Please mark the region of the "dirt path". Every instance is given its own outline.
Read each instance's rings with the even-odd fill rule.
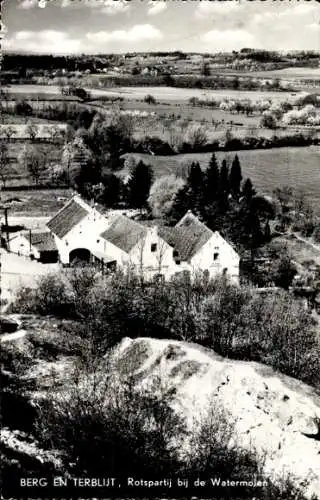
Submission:
[[[293,235],[297,240],[302,242],[313,249],[314,250],[319,253],[319,258],[320,256],[320,246],[303,237],[296,233],[292,233]]]

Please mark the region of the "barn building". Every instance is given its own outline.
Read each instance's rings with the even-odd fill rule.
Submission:
[[[53,235],[49,232],[28,231],[24,231],[13,236],[9,241],[9,246],[10,252],[23,256],[31,258],[43,263],[57,263],[59,259],[58,247],[57,249]]]
[[[169,279],[176,274],[185,273],[192,275],[200,271],[212,278],[218,275],[227,275],[234,283],[239,281],[239,256],[233,248],[217,231],[213,232],[208,228],[190,211],[173,228],[144,225],[121,214],[116,214],[105,216],[82,200],[79,196],[75,196],[49,221],[47,225],[52,234],[62,264],[71,265],[80,262],[102,262],[105,267],[113,270],[117,268],[125,269],[138,274],[143,274],[146,279]]]

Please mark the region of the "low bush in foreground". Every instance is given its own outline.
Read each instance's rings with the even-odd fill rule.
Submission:
[[[13,307],[15,312],[30,312],[46,315],[54,315],[75,320],[77,327],[76,334],[85,339],[92,339],[97,354],[104,352],[125,337],[143,337],[170,338],[199,343],[213,349],[221,355],[237,359],[260,361],[269,365],[285,374],[295,377],[320,389],[319,338],[317,334],[315,320],[288,291],[275,291],[264,296],[248,289],[234,286],[224,279],[209,282],[199,276],[193,281],[181,278],[160,284],[146,283],[137,277],[121,275],[103,276],[92,269],[84,268],[47,276],[41,279],[37,290],[21,290]]]
[[[39,405],[39,413],[35,423],[35,435],[45,449],[59,449],[64,454],[66,471],[79,477],[110,476],[125,480],[129,477],[142,477],[153,480],[182,477],[189,479],[219,477],[223,480],[250,481],[254,478],[266,482],[263,487],[253,488],[245,484],[223,489],[223,494],[233,498],[246,498],[253,496],[267,500],[304,500],[303,493],[296,488],[290,478],[285,478],[282,485],[276,485],[263,475],[263,459],[257,457],[254,451],[246,451],[238,446],[234,421],[221,409],[211,403],[209,412],[200,417],[192,429],[187,430],[186,423],[172,408],[173,394],[169,387],[163,384],[160,378],[155,380],[152,385],[138,392],[134,388],[134,380],[125,374],[125,379],[115,374],[105,361],[103,366],[79,367],[70,383],[69,388],[62,394],[52,393],[46,402]]]

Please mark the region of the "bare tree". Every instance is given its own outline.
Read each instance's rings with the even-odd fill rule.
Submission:
[[[6,181],[7,181],[10,170],[10,162],[8,154],[8,149],[7,145],[4,141],[0,141],[0,176],[4,189],[6,186]]]
[[[207,131],[205,127],[198,123],[193,123],[188,126],[184,136],[185,142],[187,142],[192,148],[193,149],[197,149],[202,147],[207,143],[208,139]]]
[[[157,248],[156,256],[158,267],[158,273],[161,274],[162,270],[163,260],[167,249],[167,245],[165,241],[160,237],[158,237]]]
[[[21,152],[18,159],[19,164],[25,169],[27,169],[33,180],[38,185],[41,174],[46,168],[46,159],[45,155],[41,152],[37,151],[33,146],[25,146]]]
[[[62,138],[62,135],[60,129],[55,125],[51,126],[48,129],[49,134],[52,141],[53,142],[55,142]]]
[[[32,142],[35,140],[38,134],[38,126],[31,122],[28,122],[26,128],[26,133]]]
[[[8,142],[10,142],[13,136],[14,137],[16,134],[16,130],[11,126],[5,126],[3,131],[3,135],[4,135]]]
[[[136,246],[137,247],[138,255],[138,262],[137,262],[130,257],[128,264],[128,269],[133,270],[138,274],[141,284],[143,284],[144,280],[144,253],[146,246],[146,238],[145,236],[141,236]]]

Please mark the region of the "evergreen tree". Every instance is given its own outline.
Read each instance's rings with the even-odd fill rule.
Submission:
[[[199,215],[203,213],[204,209],[204,186],[205,188],[204,179],[204,175],[198,162],[194,162],[191,166],[189,174],[187,180],[187,193],[189,200],[190,208],[195,211]]]
[[[236,155],[233,160],[229,178],[230,188],[231,192],[235,199],[238,199],[240,192],[240,188],[242,177],[241,167],[238,155]]]
[[[248,178],[245,182],[243,186],[242,193],[245,200],[247,204],[250,204],[251,201],[256,192],[253,187],[253,185],[250,178]]]
[[[89,199],[92,198],[92,187],[100,183],[101,179],[101,170],[100,165],[96,163],[93,159],[89,159],[85,164],[81,164],[80,168],[74,177],[72,183],[80,194],[84,197]]]
[[[139,161],[137,165],[133,167],[127,186],[128,196],[128,203],[130,207],[135,208],[143,208],[147,207],[147,202],[149,195],[150,188],[152,183],[153,176],[153,172],[151,166]]]
[[[295,266],[289,257],[285,255],[280,260],[278,268],[275,272],[273,278],[275,285],[283,288],[287,291],[291,285],[294,278],[297,272],[297,270]]]
[[[271,230],[270,226],[269,221],[267,221],[264,228],[264,238],[265,242],[270,242],[271,240]]]
[[[117,206],[120,201],[123,189],[123,184],[120,178],[114,174],[110,173],[111,174],[105,174],[101,180],[103,187],[103,192],[100,200],[99,201],[107,207],[113,207]]]
[[[169,224],[174,224],[178,222],[185,214],[189,209],[192,209],[190,197],[188,191],[188,186],[186,185],[180,189],[175,196],[170,210],[167,219]]]
[[[200,192],[204,193],[203,192],[204,184],[204,176],[199,163],[194,161],[191,165],[190,170],[188,177],[187,182],[190,192],[191,192],[196,195]]]
[[[229,172],[226,160],[224,159],[222,163],[222,166],[220,172],[220,176],[219,191],[218,195],[219,199],[219,204],[222,211],[226,211],[228,207],[228,198],[230,186],[229,183]]]
[[[229,193],[229,171],[226,160],[225,159],[222,161],[222,165],[220,173],[220,179],[219,190],[220,194],[223,194],[228,195]]]
[[[219,167],[216,158],[215,153],[213,153],[211,158],[207,169],[204,176],[205,190],[205,201],[206,205],[209,205],[213,202],[217,200],[219,189],[220,176]]]
[[[263,240],[263,233],[259,217],[257,213],[254,209],[250,208],[246,220],[246,229],[249,245],[252,250],[256,249],[262,244]]]
[[[253,251],[263,243],[264,239],[264,233],[261,227],[259,216],[252,206],[243,205],[238,212],[232,212],[229,224],[231,234],[230,235],[232,240],[244,249],[251,250],[253,256]]]

